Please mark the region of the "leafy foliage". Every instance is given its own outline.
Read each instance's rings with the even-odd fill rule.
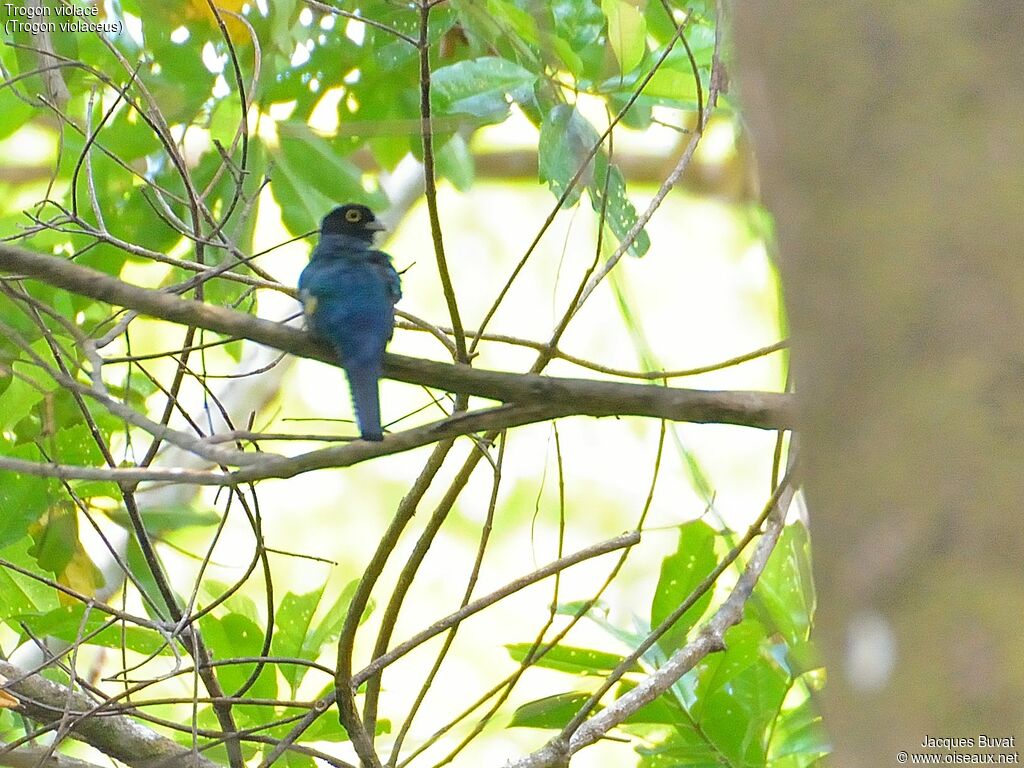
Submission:
[[[664,694],[629,717],[621,730],[634,737],[643,767],[726,765],[809,766],[830,750],[809,695],[822,684],[821,671],[807,666],[807,644],[814,611],[813,587],[809,581],[810,551],[806,528],[798,522],[787,526],[755,589],[750,604],[764,620],[745,619],[725,633],[725,652],[705,657]],[[695,592],[701,596],[643,657],[644,666],[657,670],[675,652],[684,647],[701,617],[709,615],[723,598],[713,599],[713,589],[700,593],[699,586],[718,561],[715,544],[729,540],[699,519],[681,527],[677,552],[664,559],[649,618],[636,634],[624,633],[596,614],[591,615],[611,636],[632,649],[638,646],[648,632]],[[561,729],[597,687],[593,685],[522,704],[513,717],[512,726]],[[585,679],[604,680],[625,658],[599,649],[553,647],[536,665]],[[626,671],[613,695],[615,699],[631,691],[641,677],[641,668],[634,666]],[[509,646],[514,658],[521,659],[532,649],[527,643]]]

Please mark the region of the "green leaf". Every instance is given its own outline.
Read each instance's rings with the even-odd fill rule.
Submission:
[[[55,440],[56,449],[52,452],[54,460],[60,463],[90,466],[96,466],[103,465],[103,457],[88,426],[80,422],[82,417],[77,408],[66,415],[70,418],[76,418],[79,422],[68,427],[64,412],[60,414],[58,423],[62,426],[57,433]]]
[[[747,765],[764,765],[766,758],[765,748],[769,727],[776,717],[788,688],[789,679],[785,673],[763,658],[760,659],[729,680],[728,686],[720,688],[710,695],[705,703],[701,726],[703,731],[734,764]]]
[[[506,59],[492,56],[463,61],[434,70],[431,78],[433,107],[440,114],[452,115],[461,114],[476,117],[486,122],[499,122],[509,115],[509,99],[517,100],[528,98],[538,75]]]
[[[569,188],[569,184],[599,140],[599,134],[574,106],[559,103],[547,113],[541,126],[538,147],[538,170],[540,181],[547,182],[554,196],[559,197]],[[594,173],[592,160],[564,201],[563,207],[571,207],[577,203],[584,187],[593,184]]]
[[[34,543],[28,553],[36,559],[40,568],[53,574],[61,574],[79,548],[77,509],[67,504],[57,503],[50,507],[44,523],[32,526],[29,531]]]
[[[10,593],[6,588],[7,582],[0,582],[0,593],[3,597],[0,601],[9,600],[12,606],[18,606],[18,610],[29,613],[44,613],[59,606],[57,592],[49,586],[12,570],[0,569],[14,586]],[[22,530],[22,535],[11,544],[0,549],[0,556],[32,573],[37,571],[36,561],[27,553],[33,544],[25,531],[27,525]],[[0,617],[9,622],[15,614],[14,608],[9,612],[0,611]]]
[[[554,647],[533,663],[534,666],[575,674],[605,676],[623,661],[623,657],[619,655],[591,649],[560,645]],[[523,662],[534,647],[534,643],[516,643],[505,646],[511,657],[518,662]]]
[[[167,505],[169,506],[148,507],[141,513],[151,534],[160,535],[190,527],[206,527],[217,524],[220,519],[219,514],[212,510],[189,505]],[[130,527],[130,520],[124,508],[107,513],[112,520],[125,527]]]
[[[314,614],[323,595],[323,585],[319,589],[300,595],[290,592],[285,595],[275,613],[275,629],[272,646],[274,655],[314,660],[321,646],[312,647],[310,629]],[[281,672],[289,683],[293,696],[308,667],[289,664],[280,666]]]
[[[696,669],[695,701],[690,708],[691,713],[698,721],[702,732],[733,764],[750,765],[765,765],[765,751],[770,726],[777,716],[791,683],[790,674],[776,661],[782,646],[771,643],[764,627],[754,619],[748,618],[727,631],[724,639],[727,651],[705,658]]]
[[[682,106],[689,106],[695,104],[696,94],[696,83],[692,71],[684,71],[663,65],[650,79],[644,88],[643,95],[649,98],[657,98],[662,102]]]
[[[312,757],[302,754],[295,753],[291,751],[286,751],[284,757],[284,765],[288,768],[316,768],[316,764]]]
[[[593,210],[600,212],[602,208],[602,199],[607,195],[607,205],[605,206],[606,224],[621,244],[625,241],[638,220],[637,212],[627,195],[625,179],[617,166],[608,163],[602,152],[597,158],[596,167],[597,171],[595,180],[589,189]],[[637,257],[644,255],[650,248],[650,239],[645,230],[641,229],[628,247],[628,252]]]
[[[581,52],[597,43],[601,35],[605,21],[601,8],[592,0],[555,0],[551,5],[556,34],[568,43],[574,51]]]
[[[346,617],[348,606],[358,584],[358,579],[347,584],[332,605],[322,607],[324,587],[303,594],[287,593],[276,610],[273,643],[274,654],[280,656],[315,660],[325,645],[336,641]],[[309,668],[301,665],[282,665],[280,671],[291,687],[293,695]],[[322,617],[318,623],[314,618],[318,610]],[[373,606],[368,606],[363,621],[368,615]]]
[[[309,742],[320,741],[338,743],[349,741],[349,736],[336,717],[319,717],[303,735],[303,742]],[[385,718],[378,718],[375,727],[375,735],[385,735],[392,732],[392,725],[390,720]],[[333,681],[314,698],[321,699],[334,689]],[[279,730],[275,729],[281,737],[285,735],[292,729],[292,724],[281,725]]]
[[[124,626],[114,623],[101,630],[104,625],[110,623],[111,616],[96,610],[90,610],[86,616],[86,606],[77,603],[57,608],[46,613],[24,614],[13,618],[24,624],[38,637],[52,637],[68,642],[74,642],[87,635],[96,632],[89,639],[86,645],[114,648],[124,648],[144,654],[165,653],[169,655],[164,638],[158,633],[135,626]]]
[[[112,148],[122,160],[127,161],[143,157],[160,150],[162,146],[157,136],[149,125],[139,115],[135,109],[123,109],[105,124],[98,139],[102,145]],[[94,125],[98,125],[102,115],[97,104],[97,114],[94,118]]]
[[[694,727],[685,723],[680,723],[666,733],[653,744],[641,742],[635,749],[642,756],[637,768],[717,768],[728,763],[709,740]]]
[[[360,202],[376,208],[383,208],[387,200],[380,194],[367,192],[362,185],[362,175],[358,168],[343,158],[336,146],[314,133],[306,125],[295,122],[279,123],[280,152],[277,156],[271,187],[272,193],[281,207],[283,222],[293,234],[300,234],[317,227],[321,218],[334,206],[350,202]]]
[[[358,167],[342,157],[342,153],[325,138],[316,134],[304,123],[290,121],[277,124],[281,152],[285,161],[307,184],[328,198],[341,203],[349,201],[365,201],[367,196],[362,184],[362,173]]]
[[[628,717],[624,722],[632,724],[657,724],[678,727],[689,721],[689,716],[671,691],[663,694]],[[616,699],[635,688],[636,683],[632,681],[622,681],[616,693]]]
[[[5,88],[0,94],[0,140],[8,137],[20,128],[34,115],[36,110],[30,105],[15,96],[12,88]]]
[[[781,760],[788,758],[791,766],[806,766],[830,752],[831,748],[821,717],[813,705],[813,700],[807,695],[798,705],[792,707],[786,706],[781,709],[772,727],[768,756],[773,765],[779,765]]]
[[[681,526],[676,552],[663,560],[658,583],[652,600],[650,616],[651,627],[656,627],[687,599],[694,589],[716,567],[717,559],[714,549],[717,532],[702,520],[696,520]],[[694,603],[659,641],[659,645],[668,655],[685,643],[687,633],[708,607],[714,589],[710,589]]]
[[[803,523],[796,522],[786,527],[767,564],[754,591],[751,605],[766,626],[779,632],[791,648],[796,648],[809,638],[816,601],[812,570],[809,534]]]
[[[338,638],[347,614],[348,607],[359,583],[357,578],[345,585],[333,604],[327,607],[323,614],[325,618],[312,628],[308,644],[309,647],[318,649],[329,643],[334,643]],[[360,625],[368,619],[375,607],[375,601],[369,600],[360,619]]]
[[[631,71],[638,66],[646,51],[646,21],[635,0],[602,0],[601,6],[608,23],[608,40],[619,63],[620,73],[624,74]]]
[[[618,166],[607,163],[603,156],[599,155],[597,161],[597,176],[590,188],[591,204],[596,212],[601,210],[601,200],[605,195],[605,177],[607,173],[607,205],[605,209],[605,222],[619,243],[624,243],[639,219],[637,212],[626,193],[626,180]],[[635,256],[643,256],[650,247],[650,238],[645,229],[640,229],[627,251]]]
[[[49,507],[51,500],[51,490],[54,482],[45,478],[15,473],[6,473],[0,485],[0,509],[4,510],[0,518],[0,548],[12,544],[24,537],[30,525],[38,520]],[[9,457],[30,461],[40,461],[38,450],[32,445],[12,446],[0,440],[0,452]]]
[[[0,568],[0,616],[7,617],[17,614],[32,612],[38,607],[27,592],[23,590],[12,574],[5,568]]]
[[[0,431],[10,431],[23,419],[30,414],[36,405],[43,400],[47,392],[51,392],[57,387],[56,383],[35,365],[15,360],[11,367],[16,375],[10,377],[9,384],[0,397]]]
[[[509,727],[527,727],[552,729],[561,728],[572,718],[589,697],[589,694],[582,692],[567,692],[529,702],[519,707],[514,713]]]
[[[270,188],[271,192],[280,207],[282,221],[287,229],[293,234],[298,235],[313,229],[318,225],[320,218],[336,204],[316,191],[304,188],[302,176],[282,159],[274,166]]]
[[[465,192],[472,186],[475,174],[474,160],[467,143],[460,133],[456,133],[441,148],[436,154],[436,159],[438,172],[452,183],[457,190]]]
[[[256,624],[260,624],[260,613],[252,597],[240,589],[231,593],[220,605],[232,613],[246,618]],[[221,597],[232,590],[233,585],[208,577],[202,580],[201,587],[203,595],[212,601],[220,601]]]
[[[224,661],[229,659],[258,656],[262,654],[265,638],[263,629],[249,617],[236,613],[230,613],[219,619],[209,614],[200,620],[204,638],[218,661]],[[255,669],[255,663],[224,664],[218,668],[218,675],[225,690],[231,695],[246,681]],[[248,691],[247,695],[251,697],[274,698],[277,693],[274,665],[264,665],[256,682]],[[246,713],[246,720],[262,724],[266,711],[262,708],[237,707],[236,711]]]
[[[760,657],[761,642],[767,641],[767,634],[763,626],[755,620],[747,619],[727,630],[725,637],[726,651],[708,656],[695,668],[696,682],[693,688],[695,697],[693,710],[696,715],[702,716],[702,708],[713,694],[728,687],[730,681],[756,662]]]
[[[577,600],[579,601],[570,601],[556,604],[555,610],[557,615],[576,616],[581,614],[593,616],[595,614],[601,614],[607,616],[610,610],[608,604],[603,601]]]

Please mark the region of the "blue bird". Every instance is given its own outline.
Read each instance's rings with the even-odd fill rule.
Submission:
[[[401,297],[400,279],[387,254],[372,248],[374,235],[385,228],[365,205],[349,204],[332,209],[322,220],[319,241],[312,253],[310,262],[299,277],[298,288],[310,329],[333,346],[348,379],[357,423],[362,439],[376,442],[383,439],[380,411],[378,382],[382,375],[385,348],[393,333],[395,304]]]

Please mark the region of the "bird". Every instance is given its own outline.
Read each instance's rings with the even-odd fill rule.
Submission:
[[[385,228],[366,205],[350,203],[333,208],[321,221],[318,242],[298,280],[299,295],[310,330],[332,346],[347,377],[360,436],[367,441],[383,441],[379,400],[379,380],[382,376],[385,349],[393,334],[395,307],[402,295],[399,275],[393,266],[389,255],[373,248],[373,237]]]

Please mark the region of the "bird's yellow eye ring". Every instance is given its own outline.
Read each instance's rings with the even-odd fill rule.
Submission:
[[[362,215],[360,211],[356,209],[353,209],[346,211],[345,216],[346,220],[351,223],[357,223],[361,221]]]

